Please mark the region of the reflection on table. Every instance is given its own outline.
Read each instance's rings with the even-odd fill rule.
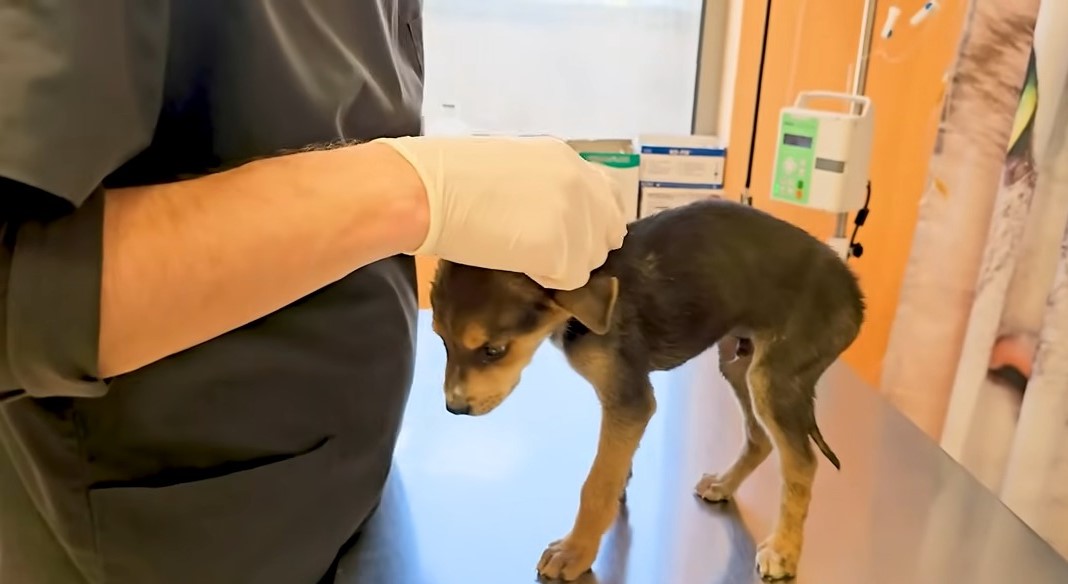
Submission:
[[[496,411],[478,419],[447,414],[440,389],[445,354],[422,314],[417,372],[395,468],[382,507],[359,542],[341,561],[337,584],[505,584],[537,582],[535,566],[545,544],[567,533],[577,507],[579,491],[596,447],[599,413],[594,393],[548,344],[535,357],[515,394]],[[1068,583],[1068,564],[960,467],[843,366],[835,366],[821,384],[817,410],[823,433],[843,462],[841,473],[823,461],[818,472],[798,583]],[[692,488],[702,473],[726,468],[741,446],[742,430],[734,398],[717,370],[715,350],[676,371],[653,376],[660,406],[637,455],[626,508],[606,537],[594,571],[578,581],[583,584],[743,584],[759,581],[753,567],[755,545],[769,533],[777,510],[779,473],[774,455],[741,488],[734,503],[713,506],[695,498]]]

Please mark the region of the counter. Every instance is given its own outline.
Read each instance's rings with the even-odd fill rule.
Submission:
[[[596,448],[599,412],[595,394],[548,343],[539,351],[513,396],[494,412],[479,418],[453,416],[445,411],[441,387],[445,355],[425,312],[421,316],[416,377],[392,475],[381,508],[361,538],[340,562],[338,584],[521,584],[537,582],[535,566],[546,544],[568,532],[577,506],[579,490]],[[843,462],[840,473],[821,458],[797,583],[986,584],[1068,582],[1068,563],[932,442],[843,365],[836,365],[823,377],[816,410],[824,436]],[[727,468],[742,441],[741,421],[731,391],[718,372],[715,350],[677,370],[654,375],[659,407],[636,457],[626,508],[605,538],[595,570],[578,581],[582,584],[746,584],[759,581],[752,564],[756,546],[769,532],[778,506],[778,470],[774,454],[754,473],[729,505],[712,505],[695,498],[693,488],[702,473]]]

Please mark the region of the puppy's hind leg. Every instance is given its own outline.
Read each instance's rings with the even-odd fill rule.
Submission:
[[[795,577],[803,543],[805,522],[807,518],[818,461],[809,438],[818,439],[825,446],[815,424],[814,401],[815,387],[819,378],[839,354],[834,351],[816,355],[808,342],[773,340],[765,345],[757,344],[748,379],[755,413],[768,432],[779,456],[782,478],[779,516],[772,534],[759,546],[756,561],[759,573],[765,581],[786,579]],[[827,446],[828,457],[837,465],[837,459]]]
[[[730,385],[737,399],[745,428],[745,441],[737,458],[726,471],[719,474],[704,474],[695,487],[696,494],[706,501],[713,502],[722,502],[731,498],[738,487],[770,454],[772,446],[767,434],[754,413],[746,377],[752,360],[752,352],[751,341],[747,339],[726,340],[719,345],[720,359],[720,370]]]

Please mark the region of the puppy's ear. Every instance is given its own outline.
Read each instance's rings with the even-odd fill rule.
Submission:
[[[585,286],[571,291],[554,291],[553,296],[554,303],[567,312],[596,334],[606,334],[610,327],[619,289],[619,283],[617,278],[613,276],[593,276]]]

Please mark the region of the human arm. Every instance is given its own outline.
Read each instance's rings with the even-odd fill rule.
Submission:
[[[242,326],[382,258],[418,250],[485,267],[533,271],[536,278],[560,280],[572,288],[620,242],[624,229],[610,214],[620,210],[606,200],[584,199],[584,181],[598,181],[600,173],[590,172],[558,142],[546,140],[436,140],[419,138],[309,151],[255,161],[231,170],[181,182],[109,190],[103,193],[99,289],[99,343],[94,378],[106,378],[128,372]],[[38,285],[28,289],[9,272],[9,322],[25,322],[24,331],[50,307],[33,303],[41,294],[54,298],[55,288],[42,288],[34,264],[62,262],[70,257],[55,247],[55,241],[78,245],[71,232],[86,231],[95,207],[90,204],[59,220],[8,221],[7,253],[29,255],[28,277]],[[54,257],[33,259],[51,243]],[[85,266],[67,265],[67,272],[85,271]],[[502,157],[494,161],[483,149],[491,149]]]
[[[608,180],[558,141],[546,139],[510,140],[405,138],[266,158],[220,173],[173,183],[101,191],[73,212],[51,217],[4,218],[6,275],[7,365],[0,363],[1,390],[22,382],[40,396],[80,378],[90,396],[101,391],[98,380],[126,373],[252,322],[370,263],[392,255],[422,251],[462,263],[525,272],[542,281],[573,289],[620,243],[626,227]],[[64,295],[77,305],[86,297],[99,299],[99,316],[83,307],[64,320],[73,325],[74,344],[65,334],[57,339],[56,310],[66,311]],[[84,331],[98,326],[98,345],[86,342]]]
[[[99,365],[102,376],[121,374],[255,320],[367,264],[394,254],[422,252],[482,267],[523,271],[550,285],[568,288],[580,286],[611,249],[619,246],[625,230],[620,208],[607,178],[560,141],[551,139],[403,138],[266,159],[227,172],[178,183],[108,191],[105,201]]]
[[[105,196],[99,356],[100,376],[107,377],[125,373],[229,331],[268,314],[368,264],[389,256],[413,251],[423,240],[427,225],[426,197],[417,177],[406,168],[405,162],[383,145],[367,144],[337,149],[305,152],[257,161],[225,172],[176,183],[111,190]]]

